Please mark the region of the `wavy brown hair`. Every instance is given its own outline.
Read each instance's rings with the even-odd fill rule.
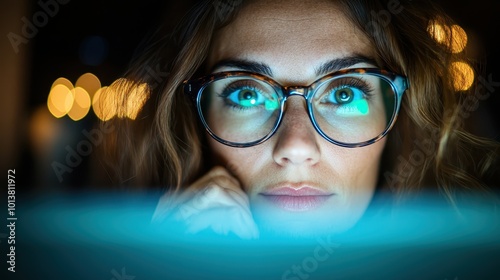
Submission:
[[[339,0],[347,15],[370,39],[378,55],[377,60],[379,67],[408,76],[410,87],[404,96],[400,113],[384,150],[378,185],[379,190],[387,189],[401,197],[410,192],[426,189],[437,189],[452,201],[457,190],[487,190],[483,180],[487,179],[499,152],[498,146],[495,142],[477,137],[465,131],[463,127],[465,112],[472,112],[471,107],[465,101],[468,97],[482,93],[473,86],[465,91],[455,91],[456,72],[451,64],[462,60],[474,66],[474,61],[468,59],[465,52],[453,53],[450,47],[456,38],[451,26],[455,23],[438,7],[429,1],[387,1]],[[210,167],[204,130],[200,125],[192,105],[181,89],[181,84],[184,80],[203,74],[204,65],[214,33],[233,19],[246,0],[226,1],[201,1],[191,9],[175,30],[167,35],[160,29],[146,44],[140,56],[134,60],[125,78],[132,82],[121,87],[117,105],[119,110],[127,110],[127,98],[133,87],[143,83],[148,83],[148,99],[135,121],[117,118],[110,120],[116,129],[108,138],[104,146],[105,156],[109,164],[108,171],[116,184],[141,188],[164,187],[170,190],[178,190],[194,181]],[[436,24],[442,27],[440,40],[436,40]],[[161,76],[151,72],[156,69],[169,74]]]

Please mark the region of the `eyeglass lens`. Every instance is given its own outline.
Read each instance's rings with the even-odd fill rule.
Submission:
[[[318,129],[329,138],[338,142],[355,144],[371,140],[385,132],[389,125],[395,111],[396,101],[396,95],[390,82],[376,75],[352,73],[328,79],[308,89],[313,94],[307,94],[308,104],[311,116]],[[202,119],[211,132],[225,141],[242,144],[261,140],[271,133],[277,125],[281,111],[281,104],[285,97],[281,89],[266,82],[253,77],[229,77],[212,81],[201,92],[200,103]]]

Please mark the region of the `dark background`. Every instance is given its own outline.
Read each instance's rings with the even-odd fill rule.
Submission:
[[[2,151],[2,171],[15,167],[19,178],[18,184],[23,186],[24,190],[55,190],[78,189],[90,185],[106,184],[106,178],[97,182],[93,180],[92,170],[99,167],[99,162],[91,160],[92,156],[84,158],[83,163],[71,172],[64,174],[63,182],[58,181],[50,165],[55,160],[64,161],[65,152],[64,147],[68,145],[74,148],[82,136],[82,129],[90,130],[97,120],[92,110],[84,119],[76,122],[66,117],[59,119],[53,118],[52,128],[60,134],[54,136],[56,144],[52,143],[52,148],[41,148],[34,143],[37,136],[33,133],[37,124],[34,120],[35,112],[46,106],[46,100],[52,84],[58,77],[65,77],[74,83],[80,75],[90,72],[98,76],[103,86],[108,85],[123,74],[137,46],[150,30],[163,21],[168,22],[172,25],[179,20],[193,1],[164,1],[146,0],[129,2],[121,1],[73,0],[59,7],[58,13],[49,19],[48,24],[38,30],[37,35],[26,44],[20,45],[20,51],[17,55],[11,47],[6,35],[10,32],[20,33],[22,23],[20,18],[25,17],[31,20],[34,13],[41,10],[38,1],[12,1],[2,0],[0,16],[2,17],[2,73],[11,73],[11,69],[18,69],[15,76],[17,87],[2,91],[1,114],[7,116],[2,118]],[[500,24],[497,18],[500,11],[500,3],[492,0],[459,2],[447,0],[438,1],[467,33],[469,40],[466,50],[472,54],[477,60],[487,62],[483,64],[487,78],[491,73],[493,81],[500,81],[500,71],[496,68],[500,62],[498,36]],[[500,140],[500,109],[500,89],[498,93],[494,91],[466,121],[471,131],[478,135]],[[87,44],[97,37],[104,43],[100,45]],[[50,134],[50,125],[45,132]]]
[[[59,10],[16,54],[6,34],[21,32],[23,16],[30,20],[41,9],[37,1],[19,0],[0,0],[0,173],[16,168],[16,194],[58,192],[107,187],[110,183],[105,176],[95,181],[95,173],[101,166],[95,151],[69,173],[65,173],[62,183],[58,180],[51,166],[54,161],[64,162],[68,147],[75,148],[83,138],[82,129],[91,130],[98,120],[91,110],[85,118],[76,122],[66,117],[57,119],[49,114],[45,103],[52,84],[58,77],[65,77],[74,83],[80,75],[90,72],[99,77],[102,85],[109,85],[123,74],[137,47],[149,31],[162,22],[173,24],[179,20],[193,1],[143,0],[139,1],[71,0],[66,5],[59,5]],[[246,251],[231,252],[218,245],[212,245],[204,239],[191,242],[175,239],[176,228],[144,230],[149,223],[157,198],[82,195],[77,194],[78,200],[65,198],[62,202],[50,196],[35,202],[16,197],[19,214],[18,233],[18,279],[44,278],[49,279],[115,279],[118,272],[139,279],[171,278],[186,279],[206,278],[216,271],[224,270],[227,276],[218,274],[212,279],[234,279],[239,277],[262,279],[269,275],[277,279],[294,264],[301,264],[305,257],[310,256],[317,245],[294,247],[245,246]],[[397,220],[396,225],[403,230],[386,239],[374,233],[391,227],[381,225],[380,220],[361,236],[368,245],[342,246],[310,277],[316,279],[332,279],[332,270],[345,277],[381,279],[498,279],[498,219],[483,208],[474,208],[465,216],[472,226],[460,228],[447,216],[436,212],[437,207],[421,208],[430,202],[426,199],[415,218]],[[465,30],[469,38],[467,49],[478,61],[482,61],[486,77],[492,74],[492,80],[500,82],[500,46],[498,42],[500,2],[492,0],[462,2],[447,0],[439,1],[449,13]],[[500,86],[479,107],[467,120],[467,125],[475,134],[500,141]],[[5,180],[0,192],[2,210],[6,216],[7,188]],[[6,255],[6,224],[0,232],[1,254]],[[86,43],[99,37],[103,44],[85,47]],[[267,269],[254,270],[253,263]],[[0,278],[4,280],[5,262],[2,258],[4,265]],[[403,237],[402,243],[393,242],[398,237]],[[137,206],[137,200],[146,202]]]

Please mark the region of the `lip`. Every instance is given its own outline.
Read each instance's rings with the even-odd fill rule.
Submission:
[[[318,188],[302,185],[304,186],[285,186],[273,188],[260,193],[266,200],[283,209],[289,211],[297,212],[313,210],[324,204],[333,194]]]

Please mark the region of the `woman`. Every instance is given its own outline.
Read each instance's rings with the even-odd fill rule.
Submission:
[[[493,143],[473,136],[462,129],[463,98],[469,93],[455,90],[452,63],[466,58],[463,53],[453,53],[451,48],[454,38],[451,20],[434,5],[426,1],[258,1],[204,1],[196,6],[174,35],[154,41],[135,62],[128,75],[128,80],[149,84],[149,98],[135,122],[116,121],[118,129],[114,139],[116,175],[122,183],[143,186],[167,186],[153,218],[160,221],[168,217],[181,221],[189,233],[209,229],[222,234],[232,233],[245,238],[257,237],[261,231],[307,236],[320,233],[345,231],[355,225],[363,215],[376,194],[387,191],[399,199],[426,188],[440,191],[453,203],[456,192],[467,189],[485,189],[480,180],[495,161],[498,149]],[[167,65],[168,76],[160,81],[149,72],[158,65]],[[126,110],[126,93],[121,108]],[[122,92],[134,92],[131,87]]]

